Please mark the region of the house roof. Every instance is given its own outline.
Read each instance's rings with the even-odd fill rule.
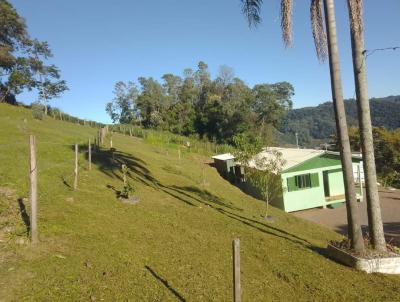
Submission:
[[[254,157],[249,163],[250,167],[256,167],[255,160],[262,158],[269,158],[273,159],[274,155],[274,152],[278,152],[282,154],[282,158],[285,162],[282,168],[282,172],[296,166],[306,161],[321,155],[326,154],[334,155],[340,157],[340,153],[339,152],[311,149],[284,148],[278,147],[268,147]],[[230,160],[236,158],[230,153],[226,153],[218,155],[212,157],[213,159],[222,160]],[[362,159],[362,154],[352,154],[352,157],[356,159]]]
[[[360,153],[354,152],[356,153],[352,153],[352,158],[355,159],[362,159],[362,153]],[[324,153],[332,155],[340,156],[340,152],[332,151],[327,151]]]
[[[282,158],[285,162],[282,168],[282,171],[289,169],[295,166],[308,160],[323,154],[326,152],[324,150],[306,149],[288,148],[272,147],[268,147],[263,151],[256,155],[254,159],[250,161],[249,166],[255,166],[255,160],[258,158],[273,158],[273,153],[278,152],[282,154]]]
[[[222,160],[228,160],[236,158],[231,154],[229,153],[224,153],[226,154],[221,154],[214,156],[212,156],[213,159]]]

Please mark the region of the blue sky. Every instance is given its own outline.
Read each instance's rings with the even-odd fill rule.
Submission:
[[[140,76],[152,76],[159,79],[165,73],[182,74],[183,69],[189,67],[196,69],[197,62],[201,60],[207,63],[213,76],[222,64],[230,66],[235,70],[235,74],[251,86],[257,83],[270,83],[287,80],[295,87],[294,108],[316,105],[331,98],[328,64],[319,64],[315,54],[309,20],[309,1],[295,0],[294,21],[294,47],[288,50],[284,49],[279,28],[279,0],[265,0],[262,13],[264,23],[256,29],[249,29],[241,13],[239,0],[160,0],[156,1],[118,0],[111,1],[77,0],[62,1],[58,0],[10,0],[25,19],[32,37],[48,41],[55,55],[51,62],[59,67],[70,88],[60,99],[54,100],[52,104],[75,116],[110,123],[104,109],[106,103],[113,98],[112,92],[115,81],[135,80]],[[398,24],[400,0],[370,1],[365,0],[366,48],[371,49],[400,45],[400,28]],[[369,96],[376,97],[400,94],[400,50],[394,51],[377,52],[368,58]],[[345,98],[354,97],[354,90],[346,0],[336,0],[336,9]],[[34,93],[24,93],[17,98],[27,103],[35,101],[38,96]]]

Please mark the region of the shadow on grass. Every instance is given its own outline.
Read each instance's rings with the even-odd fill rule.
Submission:
[[[92,164],[96,165],[102,172],[111,177],[117,178],[122,181],[120,170],[123,163],[129,168],[128,176],[146,185],[163,192],[184,203],[190,206],[198,207],[201,204],[209,207],[223,215],[239,222],[258,231],[284,239],[313,250],[315,247],[308,241],[295,235],[273,226],[238,214],[233,212],[241,212],[244,210],[239,208],[215,195],[206,190],[193,186],[166,186],[152,176],[144,161],[130,154],[113,149],[109,150],[100,148],[92,153]],[[84,146],[79,149],[85,153],[87,158],[87,147]],[[107,187],[111,189],[118,195],[118,190],[109,185]]]
[[[72,187],[67,181],[65,177],[66,176],[61,176],[61,179],[64,185],[69,188],[72,189]]]
[[[231,202],[227,202],[206,190],[202,190],[196,187],[192,186],[183,186],[185,187],[172,186],[171,188],[178,191],[182,194],[187,194],[186,192],[192,193],[198,196],[197,201],[202,202],[205,200],[209,203],[211,203],[216,206],[220,206],[228,208],[234,210],[239,211],[243,211],[243,209],[234,206]],[[189,195],[185,195],[192,198],[194,197],[190,195]]]
[[[303,246],[312,249],[312,250],[316,248],[307,240],[290,233],[283,230],[250,218],[235,213],[232,211],[243,211],[242,209],[238,208],[226,203],[218,197],[205,190],[201,190],[195,187],[181,187],[173,186],[169,188],[180,194],[192,199],[196,202],[200,203],[207,206],[232,219],[238,221],[247,226],[255,229],[261,232],[281,238]],[[195,197],[188,193],[192,193],[196,195]]]
[[[168,281],[160,276],[150,267],[146,265],[145,268],[149,271],[151,275],[165,286],[179,301],[184,302],[186,301],[186,299],[182,297],[182,295],[170,285],[169,285]]]
[[[120,197],[121,193],[121,191],[116,189],[115,187],[109,184],[107,184],[106,187],[113,190],[115,193],[117,198]]]
[[[130,176],[133,177],[132,173],[133,174],[138,176],[142,179],[138,181],[142,181],[144,179],[147,185],[150,183],[156,183],[156,181],[151,175],[150,171],[145,167],[146,163],[142,160],[132,155],[115,149],[110,149],[98,148],[92,147],[92,164],[98,167],[100,171],[101,171],[110,177],[116,178],[122,181],[121,173],[120,173],[122,165],[125,164],[128,168],[130,172]],[[87,161],[88,159],[88,145],[80,145],[79,152],[84,153]],[[70,147],[74,150],[74,145]]]
[[[220,209],[219,211],[223,214],[244,224],[251,227],[256,229],[264,233],[279,237],[300,245],[302,245],[308,248],[314,248],[314,246],[307,240],[290,233],[283,230],[249,218],[230,212]]]
[[[27,236],[30,232],[30,218],[28,214],[27,215],[26,207],[24,203],[22,198],[18,198],[18,203],[19,207],[20,215],[26,227]]]

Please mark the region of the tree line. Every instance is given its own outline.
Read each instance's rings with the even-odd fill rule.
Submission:
[[[199,62],[196,70],[188,68],[183,71],[183,77],[169,73],[162,76],[160,82],[153,78],[139,77],[137,82],[116,82],[114,89],[114,99],[106,105],[106,110],[113,122],[123,124],[137,124],[147,128],[167,130],[173,133],[187,136],[194,135],[220,143],[233,143],[233,136],[244,133],[249,135],[262,134],[263,139],[272,139],[272,129],[279,127],[288,110],[292,109],[293,86],[287,82],[282,82],[271,84],[261,83],[251,88],[242,80],[234,75],[233,69],[227,66],[221,66],[215,79],[212,79],[206,63]]]

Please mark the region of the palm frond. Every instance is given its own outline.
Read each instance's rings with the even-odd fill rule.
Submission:
[[[261,23],[262,20],[260,15],[261,11],[261,7],[263,3],[263,0],[241,0],[242,6],[242,12],[247,20],[249,27],[256,26]]]
[[[356,36],[354,37],[359,37],[360,33],[362,32],[364,27],[363,20],[363,0],[348,0],[348,5],[350,20],[350,26],[352,33]]]
[[[313,37],[317,55],[318,59],[322,62],[326,61],[327,55],[327,38],[325,29],[324,24],[323,6],[322,0],[311,0],[310,13]]]
[[[286,47],[290,47],[292,44],[293,37],[292,30],[292,22],[293,4],[293,0],[281,0],[281,22],[282,36],[285,46]]]

